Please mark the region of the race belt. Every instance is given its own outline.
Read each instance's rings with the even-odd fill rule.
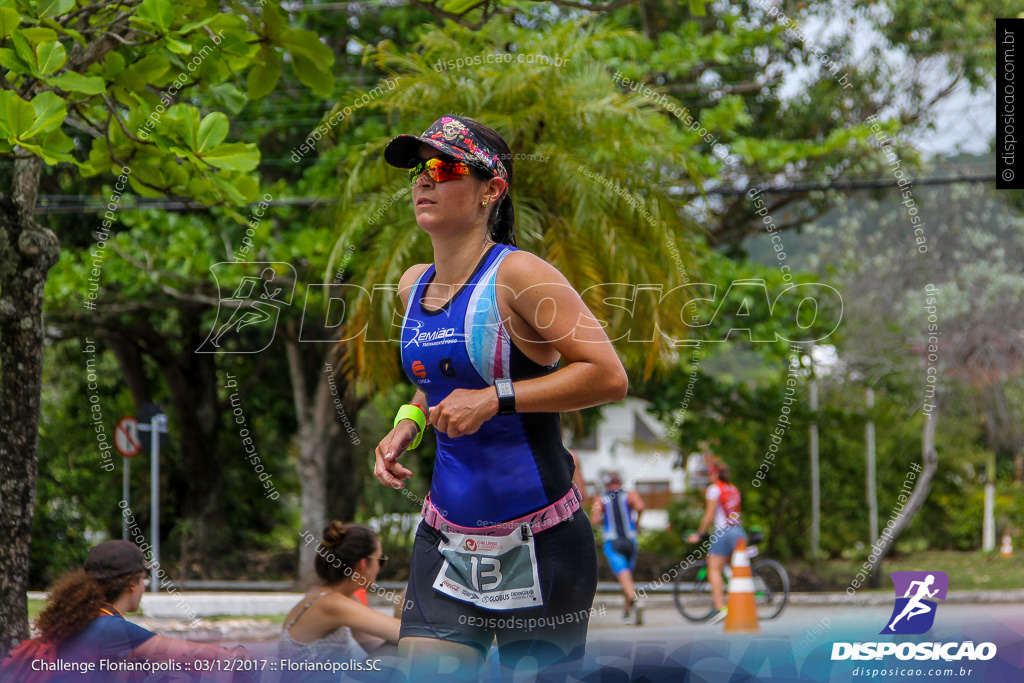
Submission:
[[[558,500],[541,509],[518,518],[490,526],[468,527],[454,524],[445,519],[433,504],[428,493],[423,506],[422,513],[424,521],[427,525],[443,533],[449,532],[482,536],[507,536],[519,531],[523,525],[527,525],[532,533],[536,534],[569,519],[580,509],[582,497],[574,483],[568,492]]]

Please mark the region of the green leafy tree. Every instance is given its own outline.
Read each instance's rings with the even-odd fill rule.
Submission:
[[[268,523],[294,513],[290,486],[279,486],[284,496],[278,504],[257,506],[245,497],[244,481],[254,482],[253,468],[243,459],[237,430],[224,429],[230,392],[223,389],[227,372],[238,378],[248,415],[259,418],[256,444],[276,482],[296,480],[287,467],[306,447],[295,421],[314,410],[332,436],[323,446],[327,464],[324,472],[310,471],[300,457],[301,480],[323,483],[318,506],[301,500],[300,508],[314,510],[301,524],[316,534],[328,518],[353,519],[361,505],[365,468],[349,435],[361,402],[345,392],[345,382],[324,371],[333,362],[330,344],[296,343],[309,282],[331,282],[337,273],[326,273],[330,226],[321,209],[307,210],[301,198],[320,180],[315,173],[301,179],[314,157],[295,154],[333,103],[322,92],[310,94],[302,82],[284,73],[273,91],[231,116],[232,131],[259,144],[260,200],[270,198],[272,208],[233,209],[230,205],[211,211],[193,209],[187,217],[149,211],[136,219],[133,210],[121,210],[127,229],[110,239],[96,311],[83,311],[77,285],[89,277],[93,240],[88,233],[64,246],[76,252],[57,265],[48,287],[47,318],[58,339],[92,333],[106,354],[113,355],[137,407],[156,399],[167,408],[173,438],[166,478],[176,497],[164,496],[163,531],[182,542],[166,546],[169,559],[181,554],[175,579],[197,576],[191,567],[185,571],[184,554],[205,558],[202,570],[220,577],[234,576],[229,555],[208,552],[212,547],[243,547],[257,553],[263,539],[279,540],[258,532]],[[258,355],[214,355],[193,353],[215,324],[221,292],[211,278],[209,268],[214,262],[235,260],[287,262],[296,270],[297,283],[285,272],[276,274],[286,286],[297,286],[294,305],[282,311],[275,344]],[[378,69],[362,62],[357,47],[392,35],[398,44],[413,37],[416,25],[429,17],[426,13],[388,6],[352,7],[340,12],[293,9],[287,22],[327,36],[336,61],[332,73],[336,102],[354,102],[381,77]],[[312,574],[312,551],[297,543],[293,528],[276,552],[300,547],[304,573]],[[368,117],[359,112],[351,137],[365,137],[367,127],[379,134],[381,117]],[[291,394],[266,377],[287,375],[291,380]],[[332,390],[340,390],[344,412],[334,405]]]
[[[903,169],[912,168],[919,155],[912,149],[916,135],[934,127],[937,108],[953,94],[992,87],[995,61],[991,34],[994,18],[1015,16],[1020,9],[1010,0],[979,3],[968,0],[833,0],[826,2],[731,0],[710,5],[705,16],[688,12],[684,3],[667,0],[641,0],[620,5],[607,15],[613,20],[642,31],[645,41],[629,46],[612,44],[600,52],[601,59],[631,80],[668,95],[678,108],[707,133],[693,142],[702,155],[701,174],[679,184],[696,199],[708,192],[703,223],[710,245],[740,256],[746,239],[763,232],[762,218],[743,191],[752,186],[786,188],[765,196],[767,211],[780,231],[796,232],[847,199],[841,189],[820,189],[890,172],[883,157],[874,151],[866,123],[872,115],[901,137]]]
[[[711,241],[737,248],[740,238],[763,228],[752,204],[743,196],[726,201],[702,196],[704,188],[740,185],[757,176],[785,179],[832,168],[836,177],[868,167],[872,148],[866,116],[884,106],[872,98],[878,78],[859,78],[854,107],[839,97],[843,88],[830,73],[817,74],[805,92],[787,105],[781,98],[781,73],[811,59],[811,48],[785,37],[785,29],[741,2],[707,21],[680,26],[660,21],[666,3],[645,3],[644,37],[601,20],[567,22],[568,12],[541,13],[533,3],[504,4],[513,23],[484,13],[496,3],[465,3],[480,14],[475,33],[453,26],[424,30],[415,45],[399,47],[385,41],[365,57],[399,85],[335,127],[338,146],[323,150],[306,179],[321,178],[310,187],[343,188],[337,216],[337,237],[326,272],[328,276],[352,248],[358,255],[350,268],[352,283],[395,283],[404,265],[427,257],[425,236],[408,230],[414,219],[402,197],[407,185],[401,174],[382,163],[379,154],[391,134],[422,128],[443,112],[466,112],[502,130],[516,152],[535,155],[520,164],[514,195],[522,244],[556,263],[604,321],[635,378],[677,358],[671,343],[693,333],[679,312],[627,287],[616,290],[604,283],[653,283],[664,293],[703,277],[691,268],[702,242],[694,216],[712,227]],[[385,292],[345,302],[349,316],[343,330],[346,380],[358,396],[373,392],[397,378],[397,356],[386,344],[359,342],[361,332],[374,339],[388,339],[394,320],[393,298]],[[778,222],[781,230],[797,226],[824,209],[816,205]],[[798,104],[827,97],[845,106],[827,114]],[[306,444],[331,442],[326,433],[311,418]],[[375,137],[366,122],[387,111],[386,124]],[[749,62],[764,68],[765,78],[732,66]],[[312,448],[303,456],[311,463],[323,462],[324,448]],[[517,64],[517,56],[546,56],[548,63]],[[609,301],[625,291],[629,297],[616,306]],[[435,111],[423,112],[424,101],[434,102]],[[782,136],[778,131],[780,117],[787,123]]]
[[[256,98],[269,92],[279,80],[286,53],[296,76],[309,87],[327,94],[331,89],[330,67],[334,56],[312,32],[287,27],[276,4],[265,4],[257,11],[235,2],[227,12],[205,1],[173,3],[168,0],[79,3],[63,0],[47,3],[11,1],[0,7],[0,64],[5,70],[0,86],[0,153],[15,161],[10,187],[0,202],[0,413],[0,474],[5,502],[0,517],[0,574],[7,578],[0,586],[0,652],[27,635],[25,595],[35,483],[43,349],[42,305],[45,281],[60,252],[58,236],[34,218],[43,164],[72,163],[86,176],[110,172],[124,176],[133,191],[144,196],[175,195],[200,203],[246,203],[256,197],[257,183],[252,174],[260,155],[253,144],[228,141],[229,119],[221,110],[203,115],[193,104],[176,103],[182,94],[204,93],[213,107],[237,112],[248,96]]]
[[[1013,400],[1020,378],[1024,322],[1018,302],[1024,287],[1018,265],[1023,252],[1019,212],[988,188],[923,186],[912,188],[904,198],[894,199],[881,192],[875,197],[848,204],[810,230],[806,240],[830,245],[829,254],[846,254],[836,265],[836,286],[845,293],[844,342],[838,348],[839,355],[866,385],[884,388],[905,401],[907,415],[921,415],[919,461],[925,467],[891,533],[879,539],[871,573],[877,581],[883,559],[924,506],[936,476],[961,476],[981,449],[1001,458],[1007,470],[1020,441],[1020,403]],[[945,435],[946,443],[937,434],[940,417],[947,413],[963,420],[967,404],[984,429],[982,438],[951,437],[965,430],[957,425]],[[832,256],[819,252],[819,263],[831,262]],[[940,470],[941,456],[954,459]],[[917,242],[915,229],[925,236],[925,244]]]
[[[440,19],[453,22],[477,31],[487,23],[499,17],[516,17],[524,14],[536,17],[560,17],[566,14],[593,13],[607,13],[626,5],[636,5],[646,24],[650,13],[657,13],[664,8],[663,3],[646,0],[608,0],[604,2],[581,3],[576,0],[552,0],[545,2],[531,2],[519,0],[411,0],[411,5],[424,9]],[[704,16],[707,0],[688,0],[688,3],[670,3],[676,5],[674,15],[678,16],[687,11],[698,16]]]
[[[163,538],[179,537],[177,544],[166,544],[162,563],[176,556],[183,569],[174,573],[175,580],[197,578],[185,556],[207,558],[205,570],[227,576],[232,562],[245,567],[232,552],[213,552],[213,548],[244,548],[248,541],[286,519],[286,505],[269,504],[254,465],[270,473],[274,491],[289,492],[286,458],[294,424],[288,420],[288,400],[268,378],[285,371],[283,354],[272,349],[258,355],[215,355],[195,352],[210,333],[209,311],[216,311],[221,294],[208,279],[210,265],[233,258],[225,243],[245,234],[244,227],[231,219],[229,208],[218,208],[205,212],[172,214],[144,210],[122,216],[125,229],[105,242],[102,287],[95,310],[83,310],[81,284],[89,279],[96,249],[67,249],[48,280],[46,310],[54,347],[71,347],[91,338],[97,356],[112,364],[131,406],[122,412],[136,413],[152,402],[161,405],[169,416],[169,444],[161,452]],[[65,458],[79,467],[90,467],[96,448],[82,447],[64,430],[75,430],[58,419],[68,413],[80,419],[75,406],[86,391],[72,392],[73,399],[52,407],[50,438],[66,438]],[[239,405],[260,461],[247,461],[233,409]],[[145,497],[132,506],[142,526],[149,522]],[[104,406],[108,428],[117,415]],[[61,384],[76,386],[72,378],[62,373]],[[108,485],[116,485],[117,476],[108,473]],[[265,225],[261,233],[270,234],[273,226]],[[82,494],[69,487],[66,495]],[[108,500],[107,513],[114,509]]]
[[[842,300],[834,290],[807,273],[796,276],[750,262],[736,262],[714,252],[702,261],[700,269],[708,278],[707,303],[688,307],[691,323],[705,325],[692,341],[701,342],[679,352],[677,363],[657,369],[649,380],[633,384],[632,391],[651,402],[651,411],[670,426],[668,433],[684,454],[696,451],[698,442],[706,440],[714,444],[713,451],[725,458],[732,468],[734,481],[743,491],[745,513],[750,510],[751,520],[765,526],[773,551],[784,556],[804,553],[806,540],[797,530],[807,527],[805,476],[806,430],[810,413],[807,400],[809,342],[834,343],[841,337]],[[816,300],[814,315],[804,305],[805,296]]]
[[[346,316],[336,349],[299,341],[299,319],[283,329],[299,425],[302,525],[313,530],[324,522],[330,467],[346,472],[344,498],[356,503],[363,499],[359,478],[350,472],[368,472],[364,451],[383,435],[359,429],[363,449],[336,448],[347,441],[340,433],[333,392],[343,397],[347,412],[353,419],[360,404],[396,380],[398,365],[393,344],[375,342],[393,337],[394,292],[386,289],[397,282],[403,265],[425,256],[426,238],[409,228],[414,224],[405,176],[370,156],[394,134],[425,125],[445,111],[467,111],[509,133],[515,151],[531,157],[521,162],[515,195],[521,242],[549,256],[580,287],[607,282],[679,283],[677,270],[658,261],[653,252],[667,243],[678,252],[680,265],[691,259],[683,234],[693,226],[678,216],[667,195],[652,182],[640,183],[626,172],[599,168],[599,159],[608,158],[609,148],[592,158],[562,152],[587,141],[576,125],[549,115],[548,93],[562,91],[581,100],[615,95],[613,82],[595,69],[586,52],[602,37],[614,34],[567,25],[539,35],[496,22],[478,36],[462,29],[423,29],[411,51],[387,41],[377,50],[368,50],[366,60],[385,75],[390,86],[346,91],[327,119],[339,122],[328,130],[336,145],[319,144],[317,162],[308,170],[302,183],[326,202],[334,200],[340,182],[343,192],[324,231],[315,231],[318,248],[307,250],[312,281],[348,285],[380,285],[371,298],[355,295],[361,288],[349,286],[329,295],[345,298]],[[558,57],[561,67],[514,63],[471,67],[448,72],[433,65],[456,55],[493,51],[515,39],[517,53]],[[620,109],[605,112],[595,104],[590,112],[622,129],[632,122],[642,128],[660,126],[661,118],[651,107],[645,111],[619,97]],[[506,92],[488,109],[473,104],[470,89],[452,87],[465,79],[499,83]],[[631,230],[649,237],[650,251],[638,261],[628,252],[614,249],[610,230]],[[608,309],[610,323],[627,332],[631,320],[657,312],[649,299],[642,313]],[[656,345],[633,345],[630,350],[640,364],[658,352]],[[308,290],[313,311],[325,311],[327,290]],[[599,248],[598,254],[571,234],[584,226]],[[631,164],[642,164],[648,153],[637,144],[627,152]],[[349,116],[334,116],[365,95],[370,101]],[[422,114],[424,96],[436,102],[437,111]],[[392,493],[399,509],[415,511],[414,505]],[[533,114],[521,120],[511,114],[529,107]],[[572,185],[560,189],[555,178],[571,178]],[[655,128],[647,128],[644,139],[655,141]],[[601,294],[594,288],[587,296],[596,301]]]
[[[474,34],[454,26],[425,33],[412,52],[399,52],[385,42],[368,57],[393,74],[399,84],[369,106],[387,110],[397,125],[389,133],[357,147],[338,147],[325,155],[326,163],[337,171],[343,192],[336,216],[335,260],[351,245],[362,255],[353,274],[356,282],[396,283],[405,266],[429,257],[429,240],[423,232],[409,229],[415,222],[410,203],[401,199],[408,191],[408,178],[377,156],[393,132],[422,129],[446,112],[463,112],[501,131],[515,154],[516,179],[511,193],[516,207],[518,244],[545,257],[562,271],[608,327],[635,374],[656,363],[672,340],[685,336],[685,327],[652,296],[637,296],[631,285],[650,282],[667,292],[684,283],[696,249],[696,224],[668,191],[677,168],[692,168],[686,133],[675,130],[654,104],[623,95],[593,53],[602,43],[631,40],[633,34],[598,25],[562,24],[542,34],[495,23]],[[363,296],[345,324],[353,372],[363,391],[397,377],[396,359],[391,346],[363,341],[393,332],[393,300],[379,307]],[[466,84],[487,83],[486,93]],[[434,102],[431,112],[423,112],[423,101]],[[621,306],[605,300],[625,296]],[[510,54],[502,48],[511,43],[517,48]],[[651,334],[656,323],[665,335]],[[653,343],[634,343],[647,336]]]

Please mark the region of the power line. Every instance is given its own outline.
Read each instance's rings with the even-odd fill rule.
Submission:
[[[841,181],[826,183],[799,183],[786,186],[760,188],[761,193],[782,194],[797,194],[811,191],[868,190],[896,187],[894,179],[886,178],[857,181]],[[74,195],[40,195],[40,202],[35,212],[41,214],[56,214],[82,212],[102,212],[108,210],[104,200],[92,196]],[[118,212],[153,210],[176,211],[201,211],[209,208],[182,200],[145,200],[130,204],[118,204]],[[957,185],[987,183],[995,185],[996,174],[989,175],[923,178],[912,179],[909,184],[902,186]],[[312,207],[333,205],[337,200],[326,198],[293,198],[268,201],[269,206],[289,206]],[[705,191],[702,195],[733,196],[744,195],[757,185],[746,188],[716,188]]]
[[[103,200],[91,197],[68,195],[41,195],[39,204],[36,208],[36,214],[60,214],[89,212],[102,213],[108,210],[108,206]],[[117,204],[117,214],[134,211],[159,210],[174,212],[205,211],[212,208],[183,200],[165,199],[167,200],[146,200],[138,201],[133,204]],[[295,198],[264,202],[270,206],[297,206],[304,207],[325,206],[335,203],[336,200],[311,198]],[[248,206],[255,206],[258,202],[254,202]]]
[[[892,178],[855,181],[838,181],[826,183],[800,183],[786,186],[758,188],[755,184],[744,189],[730,188],[717,188],[703,192],[704,195],[711,195],[732,196],[745,194],[754,189],[760,189],[761,193],[784,194],[794,194],[812,191],[847,190],[861,190],[880,189],[896,187],[896,180]],[[997,178],[995,174],[988,175],[944,177],[925,177],[913,179],[901,187],[936,185],[947,185],[989,183],[994,184]],[[694,195],[699,196],[700,192]]]

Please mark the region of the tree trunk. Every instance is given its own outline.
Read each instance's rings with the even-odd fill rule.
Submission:
[[[37,157],[16,159],[11,196],[0,198],[0,658],[28,634],[27,599],[31,531],[37,470],[38,427],[40,416],[43,354],[43,293],[48,271],[58,260],[60,244],[53,232],[35,223],[34,215],[41,165]]]
[[[372,471],[373,463],[373,448],[369,447],[359,438],[362,434],[356,434],[354,439],[339,428],[339,438],[335,439],[331,449],[328,473],[328,514],[331,519],[339,519],[347,522],[353,520],[362,502],[362,493],[367,485],[380,486],[378,482],[368,476]],[[357,403],[350,399],[343,405],[354,427],[355,417],[363,403]],[[380,437],[371,442],[375,446]],[[335,410],[335,405],[330,405],[328,409]],[[342,389],[340,383],[337,388]]]
[[[935,437],[937,420],[938,400],[931,413],[926,414],[925,421],[922,432],[922,470],[917,476],[916,484],[906,503],[894,521],[884,529],[875,544],[873,554],[869,557],[870,567],[870,586],[875,587],[881,586],[881,563],[896,541],[909,525],[927,498],[932,480],[937,468],[937,454],[935,448]],[[872,562],[871,557],[875,558]]]
[[[299,457],[298,472],[300,487],[300,533],[319,537],[328,519],[328,453],[341,432],[338,422],[334,416],[334,406],[329,380],[334,369],[329,363],[319,369],[312,382],[312,392],[308,388],[307,374],[298,340],[293,338],[285,341],[298,425]],[[316,580],[314,565],[315,545],[300,544],[299,549],[299,581],[301,585],[308,585]]]
[[[133,398],[136,414],[147,404],[152,403],[152,393],[150,389],[150,381],[146,373],[143,353],[136,342],[118,335],[104,334],[99,337],[114,354],[123,378],[131,393]]]
[[[164,349],[169,359],[159,365],[171,397],[173,416],[178,420],[177,431],[180,442],[180,456],[185,480],[179,491],[182,516],[198,522],[194,549],[196,556],[203,557],[209,550],[206,530],[208,525],[221,523],[218,517],[218,502],[223,484],[223,470],[218,439],[218,425],[221,416],[214,354],[197,354],[192,351],[200,345],[203,338],[194,332],[199,329],[191,314],[186,314],[182,326],[187,332],[177,355],[168,343]],[[238,443],[238,425],[232,420],[234,434],[228,437]],[[247,406],[245,416],[248,421],[253,417],[251,407]]]

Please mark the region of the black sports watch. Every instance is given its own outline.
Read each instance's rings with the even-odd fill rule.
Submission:
[[[496,379],[494,384],[498,398],[499,403],[497,415],[508,415],[516,413],[516,409],[515,396],[512,381],[508,379]]]

